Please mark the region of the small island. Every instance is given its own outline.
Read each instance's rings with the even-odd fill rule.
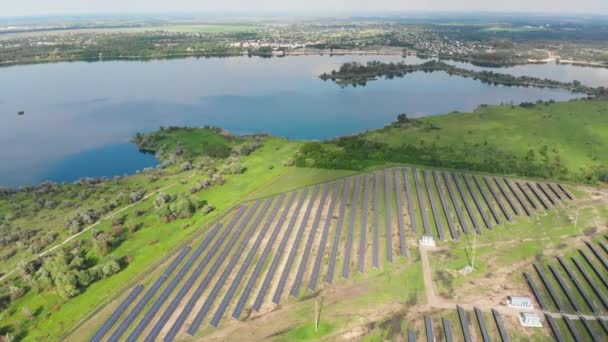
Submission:
[[[489,71],[477,71],[454,66],[441,61],[432,60],[421,64],[413,64],[373,61],[363,64],[355,62],[344,63],[338,70],[333,70],[329,73],[324,73],[319,76],[324,81],[330,80],[343,87],[348,86],[365,86],[367,82],[376,80],[383,76],[387,79],[392,79],[416,72],[445,72],[452,76],[457,76],[479,80],[484,83],[496,85],[547,88],[558,88],[587,95],[591,97],[604,98],[608,95],[608,90],[604,87],[595,87],[586,86],[577,81],[567,83],[553,80],[527,76],[517,76]]]

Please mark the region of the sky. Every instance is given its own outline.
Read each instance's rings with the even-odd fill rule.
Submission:
[[[342,13],[430,11],[491,12],[533,12],[552,13],[559,12],[569,14],[575,13],[608,14],[608,0],[460,0],[0,0],[0,17],[77,14],[161,13],[165,12],[178,13],[202,13],[217,12],[228,13],[285,12],[296,13],[300,12],[337,14]]]

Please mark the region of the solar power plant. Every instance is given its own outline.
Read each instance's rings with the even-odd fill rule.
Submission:
[[[211,326],[216,327],[221,319],[237,289],[243,280],[245,274],[248,270],[253,259],[268,231],[273,220],[276,215],[285,196],[280,195],[278,201],[269,217],[250,250],[240,268],[230,287],[225,295],[211,322]],[[272,198],[267,200],[262,213],[265,214],[273,200]],[[252,226],[256,227],[259,225],[262,218],[260,214]]]
[[[434,342],[435,340],[435,338],[433,330],[433,325],[430,315],[429,317],[428,315],[424,317],[425,325],[426,336],[427,338],[427,342]]]
[[[413,190],[411,185],[409,172],[408,169],[403,169],[407,199],[408,206],[408,210],[412,232],[417,233],[418,231],[415,212],[413,194]]]
[[[583,256],[583,258],[593,271],[606,287],[608,287],[608,278],[606,277],[606,273],[601,271],[600,267],[597,266],[593,260],[593,258],[585,251],[581,249],[579,249],[579,253]]]
[[[416,336],[414,331],[410,330],[408,332],[408,342],[416,342]]]
[[[524,273],[524,276],[528,285],[530,288],[539,305],[543,310],[547,310],[548,308],[544,301],[544,300],[536,284],[528,273]]]
[[[566,196],[569,200],[573,200],[574,198],[569,191],[560,184],[557,184],[557,186]]]
[[[548,199],[552,206],[558,205],[557,204],[557,200],[553,198],[553,196],[550,191],[551,190],[546,189],[542,184],[538,183],[536,183],[536,186],[539,191],[544,195],[544,197]]]
[[[537,264],[533,264],[534,267],[544,286],[547,290],[549,293],[549,295],[553,302],[556,306],[559,311],[561,312],[565,311],[565,306],[557,295],[557,294],[543,270],[542,267]]]
[[[483,313],[479,308],[475,307],[474,309],[477,320],[481,334],[482,338],[484,342],[488,342],[491,340],[490,339],[488,331],[483,314]]]
[[[492,224],[485,212],[478,197],[477,196],[473,186],[470,181],[468,177],[465,175],[461,175],[465,182],[466,187],[468,190],[470,194],[473,199],[473,201],[479,212],[486,227],[486,228],[490,229],[492,228]]]
[[[110,337],[108,341],[118,341],[125,332],[134,321],[148,303],[181,262],[190,251],[190,247],[184,247],[180,253],[165,270],[162,275],[158,278],[139,301],[129,314],[126,316],[118,327]]]
[[[580,312],[582,311],[582,307],[581,306],[575,298],[571,291],[566,282],[562,277],[557,269],[552,265],[548,265],[549,268],[554,277],[569,301],[573,308],[576,312]]]
[[[194,308],[196,303],[208,286],[217,272],[222,263],[233,248],[246,225],[250,220],[261,201],[257,201],[247,214],[240,224],[236,232],[231,236],[229,241],[213,264],[203,280],[196,289],[193,296],[191,296],[186,305],[174,322],[164,339],[166,341],[172,341],[177,335],[179,331]],[[231,223],[230,229],[231,231],[237,221],[233,220]],[[243,213],[239,214],[237,219],[239,219]]]
[[[273,232],[258,261],[253,272],[248,281],[243,292],[240,297],[232,314],[232,318],[239,319],[246,302],[252,290],[255,283],[259,277],[265,262],[267,259],[272,247],[278,236],[285,221],[290,208],[296,196],[294,191],[290,196],[286,207],[284,208],[278,223],[275,226]],[[283,200],[283,195],[277,204],[277,208],[279,208]],[[272,222],[274,217],[270,217],[267,222]],[[273,216],[276,215],[273,211]]]
[[[504,323],[500,314],[497,310],[493,309],[491,309],[492,314],[495,322],[502,342],[509,342],[510,340],[508,336],[508,334],[504,325]]]
[[[307,195],[307,189],[305,189],[300,195],[295,211],[292,214],[292,219],[289,224],[286,230],[270,266],[262,285],[260,289],[253,305],[253,310],[258,311],[260,310],[263,301],[270,286],[270,282],[271,282],[279,266],[278,266],[281,259],[282,255],[285,250],[293,228],[293,224],[292,222],[299,212]]]
[[[287,281],[287,278],[291,272],[292,265],[294,261],[297,252],[301,244],[301,241],[304,234],[308,219],[309,219],[311,211],[319,191],[319,187],[315,186],[312,193],[311,197],[308,202],[303,218],[297,231],[295,241],[293,247],[290,249],[287,261],[284,267],[280,278],[279,283],[276,289],[273,297],[273,301],[275,304],[279,304],[281,296]],[[298,218],[295,215],[294,218]]]
[[[532,208],[536,210],[539,209],[539,208],[536,203],[530,195],[524,186],[519,182],[515,182],[516,185],[520,191],[524,196],[524,198],[532,207]]]
[[[367,239],[367,231],[368,219],[369,205],[371,182],[371,178],[369,175],[365,175],[365,180],[363,200],[363,206],[361,218],[361,229],[360,233],[359,254],[358,262],[359,268],[359,272],[362,273],[365,271],[365,262],[366,252],[365,254]]]
[[[504,183],[505,183],[510,191],[515,197],[521,206],[524,210],[527,216],[531,216],[532,212],[528,205],[528,203],[524,201],[524,196],[517,192],[509,180],[505,178],[503,178]]]
[[[380,175],[376,172],[374,185],[375,189],[374,198],[374,213],[373,236],[373,265],[375,268],[379,268],[379,239],[380,209],[380,194],[381,190],[380,185]]]
[[[468,320],[466,314],[464,310],[461,306],[457,306],[457,309],[459,317],[461,328],[463,332],[463,337],[465,341],[466,342],[472,342],[471,334],[470,332]]]
[[[466,197],[466,193],[464,187],[463,187],[457,174],[452,173],[451,175],[453,180],[456,185],[456,187],[465,206],[465,208],[477,233],[477,234],[481,234],[481,230],[478,223],[477,219],[470,205],[468,198]]]
[[[565,341],[565,340],[560,331],[553,317],[546,313],[545,316],[546,320],[549,324],[552,333],[555,340],[560,342]]]
[[[489,190],[492,197],[497,204],[505,218],[510,222],[512,221],[512,217],[507,207],[502,200],[500,191],[496,191],[487,177],[484,177],[483,179],[486,186]],[[495,220],[501,224],[502,224],[502,220],[500,219]],[[478,180],[477,176],[475,179]]]
[[[453,221],[448,201],[445,196],[444,190],[442,186],[441,181],[437,173],[438,172],[433,171],[433,177],[443,210],[445,216],[447,221],[451,236],[454,240],[458,239],[457,229]]]
[[[526,185],[529,190],[533,193],[536,198],[547,211],[550,207],[550,206],[545,199],[541,193],[533,186],[528,182],[526,182]]]
[[[556,197],[560,200],[564,199],[563,198],[561,194],[561,192],[558,187],[553,184],[549,183],[546,184],[546,185]]]
[[[261,212],[258,213],[252,224],[251,224],[249,219],[254,215],[248,216],[247,220],[243,222],[242,227],[243,231],[249,225],[249,229],[245,232],[245,237],[235,251],[227,266],[221,274],[215,285],[208,296],[203,305],[195,317],[188,330],[188,334],[193,335],[198,329],[204,318],[217,298],[220,291],[224,285],[228,277],[233,271],[234,268],[245,248],[254,235],[263,216],[268,209],[273,199],[265,200],[265,204]]]
[[[582,317],[579,317],[580,322],[582,322],[584,327],[586,331],[593,341],[594,342],[598,342],[602,341],[602,339],[599,335],[592,327],[589,320],[584,317],[580,316]]]
[[[319,205],[317,209],[308,239],[305,247],[303,253],[298,269],[294,283],[290,291],[290,296],[295,297],[298,295],[305,269],[308,264],[308,260],[320,221],[323,210],[327,197],[330,188],[330,184],[325,184]]]
[[[125,299],[117,308],[98,330],[89,341],[93,342],[102,341],[104,336],[118,320],[120,316],[131,304],[143,290],[144,286],[140,284],[135,287]]]
[[[573,322],[567,316],[563,315],[563,319],[567,326],[572,336],[576,342],[582,342],[584,341],[578,331]]]
[[[336,182],[334,185],[333,190],[326,221],[325,222],[322,235],[317,254],[315,260],[314,267],[310,279],[308,288],[312,291],[316,290],[318,280],[318,276],[320,272],[321,264],[328,238],[329,238],[329,233],[330,227],[332,223],[332,219],[338,196],[339,195],[340,183]]]
[[[403,189],[401,182],[401,176],[402,172],[398,169],[394,169],[395,188],[396,200],[397,216],[399,235],[399,240],[401,255],[405,256],[407,253],[406,240],[404,224],[403,211],[402,189]]]
[[[500,182],[497,178],[493,177],[494,182],[497,186],[503,196],[507,201],[514,213],[519,217],[520,213],[519,209],[509,194],[509,191],[502,182]],[[486,179],[487,182],[487,176],[485,179]]]
[[[460,225],[464,233],[468,235],[468,225],[464,216],[460,208],[459,203],[456,192],[453,188],[449,178],[447,174],[443,172],[443,177],[454,208]]]
[[[338,216],[338,220],[335,231],[329,264],[327,273],[325,277],[325,281],[330,284],[333,283],[334,274],[340,242],[340,237],[345,216],[346,210],[346,204],[348,200],[350,193],[350,179],[346,179],[341,203]]]
[[[571,267],[562,257],[557,257],[558,261],[567,274],[569,279],[573,282],[579,293],[580,293],[588,307],[590,308],[593,313],[598,313],[599,309],[592,298],[583,285],[580,281],[578,277],[574,272]]]
[[[427,189],[427,193],[433,214],[434,219],[438,234],[440,239],[443,240],[444,236],[443,228],[441,222],[441,218],[435,202],[435,196],[431,186],[433,186],[430,180],[428,172],[424,169],[423,172],[425,183]]]
[[[420,182],[419,177],[418,171],[415,167],[413,170],[416,190],[417,193],[419,206],[423,224],[424,234],[430,237],[431,233],[430,230],[427,210],[423,192]]]
[[[224,230],[218,239],[216,239],[210,250],[206,254],[195,270],[182,286],[172,301],[159,318],[146,338],[145,341],[154,341],[160,333],[163,328],[168,322],[171,316],[175,311],[188,292],[194,285],[198,277],[214,255],[217,253],[222,243],[223,243],[247,208],[244,206],[237,210],[235,216]]]
[[[601,301],[604,307],[604,308],[608,309],[608,300],[602,291],[599,285],[591,276],[581,262],[580,262],[575,258],[571,258],[577,268],[587,282]]]
[[[486,192],[478,177],[472,176],[474,177],[472,177],[476,185],[478,190],[482,196],[484,202],[490,211],[490,212],[496,223],[497,224],[502,224],[502,220],[492,204],[492,202],[489,196]]]
[[[449,320],[445,318],[443,318],[442,321],[442,325],[446,342],[452,342],[453,340],[453,336],[452,331],[451,324]]]
[[[384,172],[385,196],[385,214],[386,236],[386,257],[388,262],[391,263],[393,262],[392,241],[392,230],[391,207],[391,197],[390,174],[387,168]]]
[[[359,200],[361,188],[361,177],[356,175],[355,180],[355,187],[353,197],[350,208],[351,209],[350,214],[348,229],[348,233],[347,240],[344,252],[342,277],[348,280],[350,273],[350,263],[352,250],[353,246],[353,242],[355,231],[355,223],[359,204]]]
[[[592,243],[588,241],[585,241],[585,243],[591,250],[595,256],[602,264],[607,271],[608,269],[608,262],[604,256],[603,256],[602,252],[598,250],[596,246]]]
[[[173,277],[169,285],[164,289],[162,293],[153,305],[139,322],[135,329],[133,330],[127,339],[127,341],[134,341],[138,339],[146,327],[158,312],[160,308],[165,302],[199,257],[208,246],[213,237],[217,234],[221,227],[221,224],[217,224],[213,230],[207,236],[191,256],[184,266],[180,270],[177,275]]]
[[[327,284],[350,280],[354,266],[363,274],[368,264],[376,268],[384,267],[379,253],[387,253],[385,263],[395,262],[394,255],[407,255],[409,242],[418,238],[416,225],[423,224],[423,234],[445,239],[445,226],[454,240],[459,238],[459,228],[466,234],[471,223],[480,234],[479,219],[488,227],[514,219],[511,215],[524,206],[517,203],[517,196],[525,196],[519,191],[510,190],[508,179],[501,182],[492,178],[406,168],[391,168],[314,185],[252,201],[233,209],[220,218],[207,230],[195,235],[190,243],[194,248],[186,247],[167,260],[168,266],[163,273],[150,280],[150,287],[134,286],[124,301],[101,322],[90,341],[133,341],[174,341],[185,334],[196,335],[206,322],[212,328],[220,326],[225,315],[237,320],[254,312],[262,314],[274,310],[280,302],[307,295],[326,285],[318,279],[321,274]],[[598,283],[606,281],[604,245],[588,244],[589,250],[581,251],[582,258],[571,264],[560,259],[561,266],[548,266],[552,274],[539,272],[541,288],[537,288],[532,277],[526,274],[526,279],[541,306],[546,309],[542,296],[556,292],[550,302],[562,300],[560,308],[587,314],[608,308],[608,301]],[[533,188],[548,203],[554,204],[567,197],[561,187],[523,181],[531,195]],[[425,319],[427,336],[449,340],[455,332],[446,318],[433,327],[432,316]],[[469,324],[466,316],[459,316],[464,339],[469,341],[479,334],[463,324]],[[406,235],[408,220],[414,235]],[[342,272],[339,281],[334,276],[337,268]],[[593,321],[590,328],[600,331]],[[303,282],[307,283],[306,291],[302,291]],[[501,332],[499,327],[491,332]],[[580,333],[588,331],[579,327]]]

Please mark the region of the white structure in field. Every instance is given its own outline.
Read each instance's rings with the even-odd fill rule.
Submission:
[[[436,247],[436,243],[434,238],[431,236],[423,235],[420,240],[419,242],[422,247],[432,247],[432,248]]]
[[[530,309],[534,307],[533,306],[532,301],[530,297],[522,296],[509,296],[507,302],[509,307],[526,308]]]
[[[540,318],[537,314],[533,313],[521,312],[519,318],[522,325],[522,326],[531,327],[542,327],[541,319]]]

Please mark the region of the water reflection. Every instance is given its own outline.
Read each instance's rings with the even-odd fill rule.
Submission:
[[[135,149],[117,149],[115,144],[125,144],[135,132],[155,130],[161,125],[218,125],[238,133],[265,132],[297,139],[321,139],[381,127],[402,111],[417,116],[471,110],[481,103],[493,104],[554,99],[559,100],[572,99],[574,95],[562,90],[488,86],[474,80],[451,77],[444,73],[416,73],[401,79],[369,83],[365,88],[341,88],[332,83],[319,80],[318,75],[349,61],[401,61],[401,56],[299,56],[268,59],[242,57],[226,58],[169,60],[142,62],[67,63],[22,66],[0,69],[0,158],[3,162],[0,171],[0,185],[14,185],[39,182],[49,177],[58,180],[72,180],[81,176],[99,175],[89,164],[110,175],[132,172],[151,162],[148,158],[141,161]],[[92,158],[107,153],[118,155],[114,161]],[[415,57],[407,57],[406,63],[423,62]],[[26,110],[26,116],[16,116],[18,110]],[[532,65],[533,71],[544,66]],[[130,159],[138,161],[131,166]]]

